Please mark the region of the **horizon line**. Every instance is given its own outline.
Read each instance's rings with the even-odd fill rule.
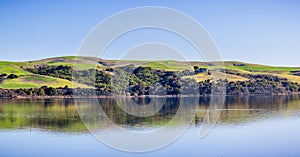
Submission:
[[[261,65],[276,67],[291,67],[300,68],[300,65],[273,65],[262,63],[253,62],[249,61],[239,60],[223,60],[209,61],[191,60],[174,60],[170,59],[160,60],[154,60],[136,59],[121,59],[103,58],[91,56],[84,56],[68,55],[64,55],[62,56],[51,56],[39,59],[27,60],[14,60],[8,59],[0,60],[0,62],[25,62],[36,61],[49,59],[54,58],[71,57],[87,57],[94,58],[111,61],[114,60],[131,61],[169,61],[186,62],[197,62],[202,63],[219,62],[237,62],[250,64]]]

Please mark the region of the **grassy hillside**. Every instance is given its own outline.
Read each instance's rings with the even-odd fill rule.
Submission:
[[[37,88],[43,86],[55,87],[55,88],[67,86],[72,87],[73,85],[71,81],[63,79],[46,76],[37,75],[33,74],[29,74],[27,75],[22,75],[18,78],[14,79],[8,79],[3,81],[3,83],[0,83],[0,88],[10,89],[27,88]],[[85,88],[89,87],[89,86],[81,84],[75,83],[74,86],[79,87]]]
[[[40,75],[31,73],[23,69],[30,68],[34,68],[37,66],[45,65],[50,66],[57,66],[61,65],[73,67],[76,56],[67,56],[65,57],[58,57],[45,59],[41,60],[22,62],[16,62],[0,61],[0,74],[8,74],[6,75],[14,74],[19,77],[15,79],[4,79],[0,84],[0,88],[14,89],[17,88],[33,88],[40,87],[46,85],[52,87],[63,87],[67,85],[72,88],[72,82],[68,80],[44,75]],[[197,66],[201,68],[205,68],[213,72],[220,73],[219,69],[223,68],[217,64],[213,62],[209,63],[201,62],[194,62],[164,61],[154,61],[150,62],[142,61],[128,61],[124,60],[120,61],[112,60],[104,60],[96,58],[90,57],[78,57],[76,67],[82,70],[88,69],[92,67],[97,67],[100,71],[109,68],[113,68],[127,65],[132,64],[136,66],[141,66],[150,67],[153,69],[158,69],[163,70],[174,71],[193,70],[194,66]],[[249,78],[243,76],[243,74],[267,74],[277,76],[283,78],[287,78],[291,82],[295,82],[300,83],[300,76],[294,73],[300,71],[300,67],[278,67],[263,65],[245,63],[241,62],[231,61],[225,61],[224,64],[224,68],[232,72],[234,73],[227,74],[227,80],[235,82],[238,81],[245,81],[249,79]],[[202,73],[189,77],[199,81],[203,81],[212,77],[206,73]],[[90,86],[75,83],[76,87],[80,87],[85,88]],[[95,61],[99,64],[94,65]]]
[[[199,67],[205,67],[211,70],[221,69],[223,68],[229,70],[237,72],[235,73],[246,74],[265,74],[277,76],[282,78],[286,78],[289,80],[288,81],[300,83],[300,76],[293,75],[292,71],[300,71],[300,67],[279,67],[263,65],[254,64],[239,62],[229,61],[225,61],[224,63],[224,67],[216,66],[214,66],[212,62],[210,66],[204,66],[203,63],[195,63],[194,61],[193,65],[199,65]],[[247,78],[240,76],[229,74],[225,75],[229,81],[243,81],[247,80]],[[202,76],[200,74],[200,77],[195,78],[199,81],[203,80]],[[206,78],[209,78],[209,76],[205,75]]]
[[[43,86],[48,86],[57,88],[58,87],[63,87],[66,85],[70,87],[72,87],[72,83],[71,81],[53,77],[47,76],[38,75],[30,73],[24,70],[23,68],[28,67],[33,67],[34,65],[43,64],[47,64],[51,65],[53,63],[49,62],[50,63],[40,61],[28,62],[14,62],[0,61],[0,74],[8,74],[6,75],[14,74],[18,76],[18,78],[14,79],[6,79],[2,82],[0,84],[0,88],[10,89],[23,88],[35,88]],[[88,86],[81,84],[75,83],[74,85],[77,87],[87,88]],[[72,65],[71,61],[67,61],[69,62],[64,62],[67,64]],[[57,63],[55,63],[59,65],[61,64]]]

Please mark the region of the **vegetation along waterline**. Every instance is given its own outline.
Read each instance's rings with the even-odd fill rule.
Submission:
[[[161,96],[166,95],[170,96],[185,95],[208,95],[212,94],[243,95],[277,95],[298,94],[300,91],[300,67],[276,67],[230,61],[224,62],[224,68],[213,62],[208,63],[202,62],[157,61],[148,62],[144,61],[125,61],[105,60],[97,58],[87,57],[81,57],[77,58],[76,72],[74,69],[74,61],[77,57],[69,56],[67,57],[58,57],[34,61],[20,62],[12,62],[4,61],[0,62],[0,98],[7,98],[38,97],[56,97],[93,96],[108,97],[116,94],[139,97],[142,96]],[[212,74],[226,74],[226,78],[217,80],[212,79]],[[97,65],[93,64],[97,61]]]

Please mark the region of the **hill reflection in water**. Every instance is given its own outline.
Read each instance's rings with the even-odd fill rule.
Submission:
[[[77,111],[77,108],[73,99],[17,99],[13,100],[9,99],[2,99],[0,102],[0,130],[30,128],[38,128],[51,131],[68,132],[85,132],[87,130],[80,117]],[[157,113],[151,116],[145,117],[137,117],[124,112],[122,108],[116,104],[116,100],[111,98],[94,99],[79,99],[84,105],[77,106],[81,109],[95,112],[87,112],[92,119],[92,122],[95,122],[95,118],[100,118],[104,116],[108,117],[115,124],[125,127],[157,127],[167,125],[177,112],[180,105],[193,107],[183,111],[178,122],[171,124],[174,125],[179,125],[192,114],[187,111],[197,111],[191,122],[191,127],[202,125],[201,124],[205,115],[211,99],[208,97],[197,97],[196,100],[199,101],[198,105],[194,106],[188,101],[183,101],[179,98],[167,98],[164,105],[159,108]],[[257,96],[245,97],[227,96],[217,123],[217,125],[241,125],[270,118],[279,118],[289,116],[296,116],[300,115],[300,96]],[[134,101],[141,105],[148,105],[150,100],[146,98],[135,98]],[[93,114],[98,114],[97,110],[100,106],[106,115],[93,115]],[[110,125],[104,125],[100,127],[109,127],[109,126]],[[97,104],[93,104],[93,102],[100,102]],[[192,103],[196,102],[194,98]]]

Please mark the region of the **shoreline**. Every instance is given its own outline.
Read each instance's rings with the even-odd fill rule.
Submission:
[[[133,96],[119,96],[117,97],[126,98],[171,98],[190,97],[209,97],[213,95],[218,96],[247,96],[245,97],[254,96],[291,96],[300,95],[300,92],[294,92],[292,93],[269,93],[251,94],[215,94],[197,95],[165,95],[167,96],[151,95]],[[0,99],[78,99],[87,98],[91,99],[100,98],[116,98],[116,96],[100,96],[102,95],[96,96],[73,96],[67,95],[69,96],[20,96],[4,97],[0,97]]]

